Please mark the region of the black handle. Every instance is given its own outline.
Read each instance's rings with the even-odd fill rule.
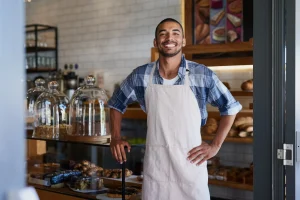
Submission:
[[[126,162],[124,162],[121,164],[122,170],[122,200],[125,200],[125,188],[126,190],[125,185],[125,168]]]

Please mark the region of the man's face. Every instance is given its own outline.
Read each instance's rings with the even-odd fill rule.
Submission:
[[[176,55],[181,52],[183,46],[184,48],[185,44],[185,39],[181,28],[180,25],[175,22],[165,22],[159,26],[157,31],[156,34],[156,39],[154,39],[154,46],[157,47],[160,54],[165,57],[172,57]]]

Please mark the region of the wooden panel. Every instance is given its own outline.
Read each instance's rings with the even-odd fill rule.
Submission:
[[[230,91],[233,96],[253,96],[253,92],[239,91]]]
[[[80,198],[72,196],[65,195],[58,193],[53,192],[44,190],[36,189],[38,195],[40,199],[41,200],[55,200],[53,199],[58,200],[84,200],[88,198]],[[92,198],[95,199],[97,198]],[[88,199],[90,199],[89,197]]]
[[[37,155],[41,155],[45,153],[46,153],[46,141],[34,140],[27,140],[27,156],[28,158],[33,157]]]
[[[193,9],[193,0],[185,0],[184,9],[184,13],[183,13],[185,20],[184,24],[185,24],[184,30],[185,34],[186,42],[187,45],[193,45],[193,16],[192,16],[194,12],[193,13],[192,7]]]
[[[183,53],[186,54],[194,54],[219,53],[238,52],[249,52],[253,51],[253,47],[251,43],[249,42],[238,42],[240,43],[236,43],[216,44],[209,44],[193,45],[189,45],[183,48]]]
[[[251,191],[253,190],[253,186],[251,185],[236,183],[234,182],[222,181],[210,179],[208,182],[209,184],[214,185],[225,187],[235,188],[236,189],[247,190]]]
[[[202,64],[206,66],[220,66],[220,67],[224,66],[241,65],[252,65],[253,63],[253,57],[235,57],[219,58],[203,59],[189,59],[186,57],[187,59],[192,61],[198,63]]]

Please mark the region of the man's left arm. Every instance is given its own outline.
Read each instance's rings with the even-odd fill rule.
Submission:
[[[237,113],[242,109],[242,105],[234,99],[230,92],[218,78],[213,72],[211,86],[209,89],[208,102],[212,105],[218,107],[220,111],[221,117],[217,131],[215,136],[211,143],[209,144],[205,142],[189,151],[188,155],[188,159],[192,163],[199,165],[205,161],[216,155],[220,149],[227,135],[231,128]]]

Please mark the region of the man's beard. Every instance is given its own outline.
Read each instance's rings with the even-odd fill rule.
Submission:
[[[167,53],[160,49],[158,49],[158,51],[162,56],[167,57],[171,57],[175,56],[182,51],[181,50],[180,48],[178,51],[177,51],[173,53]]]

